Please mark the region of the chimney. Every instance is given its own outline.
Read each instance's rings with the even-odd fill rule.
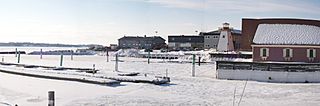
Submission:
[[[146,35],[143,36],[146,38]]]

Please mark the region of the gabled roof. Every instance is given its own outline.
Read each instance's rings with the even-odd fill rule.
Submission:
[[[320,27],[308,25],[288,24],[259,24],[259,25],[256,31],[253,41],[254,44],[262,44],[281,45],[320,45]]]

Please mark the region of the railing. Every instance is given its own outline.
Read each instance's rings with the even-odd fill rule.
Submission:
[[[233,54],[232,53],[230,54],[216,53],[210,53],[211,58],[242,58],[247,59],[252,58],[252,54],[243,54],[239,53]]]
[[[268,71],[276,71],[295,72],[311,72],[320,71],[320,63],[305,63],[287,62],[275,62],[271,63],[265,62],[243,62],[225,61],[217,61],[216,63],[217,69],[237,70],[249,70]]]

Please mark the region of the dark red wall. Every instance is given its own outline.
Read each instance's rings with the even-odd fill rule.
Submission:
[[[263,47],[265,48],[269,48],[269,56],[266,61],[272,61],[281,62],[285,62],[285,60],[283,56],[283,49],[288,48],[294,49],[293,50],[293,58],[291,58],[290,62],[310,62],[307,56],[307,49],[316,49],[316,57],[315,57],[313,62],[320,62],[320,48],[312,48],[304,47],[306,48],[298,47]],[[253,52],[253,61],[264,61],[260,56],[260,48],[262,47],[254,47]]]
[[[320,28],[320,22],[319,20],[315,20],[299,19],[292,19],[282,18],[262,19],[253,19],[243,18],[242,21],[242,37],[240,46],[240,50],[247,51],[251,51],[251,46],[253,38],[255,34],[257,28],[259,24],[297,24],[310,25],[319,26]]]

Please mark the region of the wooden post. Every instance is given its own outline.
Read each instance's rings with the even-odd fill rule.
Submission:
[[[55,100],[54,91],[49,91],[48,94],[48,106],[54,106],[55,104]]]
[[[17,52],[18,52],[17,48],[15,48],[15,57],[17,57]]]
[[[148,50],[148,64],[150,64],[150,50]]]
[[[95,64],[93,64],[93,72],[91,73],[95,74]]]
[[[199,55],[198,60],[199,58],[198,63],[199,67],[201,62],[201,57]]]
[[[42,59],[42,49],[40,49],[40,59]]]
[[[18,52],[18,59],[17,63],[20,63],[20,52]]]
[[[115,70],[117,73],[118,69],[118,54],[116,54],[115,59]]]
[[[109,62],[109,53],[107,48],[106,50],[107,62]]]
[[[74,54],[73,50],[71,50],[71,60],[73,60],[73,54]]]
[[[63,54],[61,52],[60,61],[60,66],[62,66],[63,62]]]
[[[195,54],[191,55],[193,56],[192,67],[192,77],[195,77]]]

